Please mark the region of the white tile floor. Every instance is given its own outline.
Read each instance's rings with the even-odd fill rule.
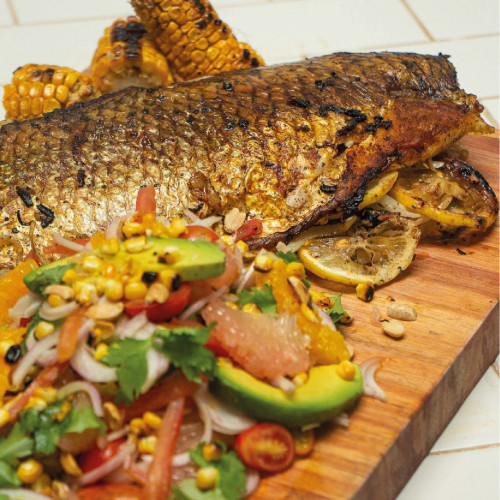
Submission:
[[[429,53],[448,53],[457,69],[460,82],[466,90],[477,94],[485,107],[485,119],[499,127],[499,0],[212,0],[220,15],[241,37],[258,49],[268,63],[280,62],[342,50],[404,50]],[[495,365],[488,370],[400,495],[397,500],[499,500],[499,448],[498,405],[499,385],[498,357]],[[7,83],[18,66],[28,62],[51,63],[83,69],[89,65],[98,38],[104,28],[116,17],[133,14],[127,0],[0,0],[0,45],[3,49],[0,60],[0,84]]]

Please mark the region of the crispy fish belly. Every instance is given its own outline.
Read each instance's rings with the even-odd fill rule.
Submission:
[[[156,186],[159,212],[168,217],[183,215],[184,208],[195,211],[198,215],[225,214],[235,207],[264,222],[263,236],[250,241],[253,249],[286,241],[326,215],[337,212],[352,213],[362,199],[366,184],[387,168],[401,168],[437,154],[467,133],[487,133],[493,130],[478,115],[483,109],[476,99],[459,88],[454,68],[444,56],[389,53],[350,54],[340,53],[295,63],[236,71],[164,88],[152,89],[130,88],[63,111],[58,110],[37,119],[9,124],[0,129],[0,205],[4,222],[0,229],[4,245],[15,237],[27,251],[30,221],[35,221],[34,238],[42,246],[50,241],[55,231],[74,239],[95,233],[116,217],[133,211],[135,197],[140,187],[150,183]]]

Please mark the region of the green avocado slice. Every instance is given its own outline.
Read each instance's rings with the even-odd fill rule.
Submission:
[[[305,384],[297,388],[293,393],[289,394],[254,377],[242,369],[235,367],[227,359],[220,359],[215,372],[215,378],[210,384],[209,391],[224,403],[243,412],[249,416],[261,421],[276,422],[290,428],[294,428],[317,424],[330,420],[338,414],[353,406],[357,399],[361,396],[363,389],[363,382],[360,368],[355,364],[356,372],[353,380],[345,380],[338,375],[337,365],[316,366],[310,369],[308,379]]]

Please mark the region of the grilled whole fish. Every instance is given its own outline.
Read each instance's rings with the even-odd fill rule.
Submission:
[[[340,53],[289,64],[236,71],[164,88],[150,89],[130,88],[29,121],[9,123],[0,129],[0,205],[4,222],[0,229],[3,243],[15,246],[12,236],[27,250],[30,220],[37,222],[34,237],[39,244],[46,245],[57,231],[69,238],[81,238],[102,229],[115,217],[132,212],[138,188],[150,183],[156,187],[159,212],[168,217],[182,216],[184,208],[195,211],[200,217],[212,214],[226,214],[235,207],[263,221],[264,233],[250,243],[252,249],[288,240],[324,216],[337,212],[353,213],[362,198],[366,184],[384,170],[410,165],[439,153],[465,134],[490,133],[493,129],[478,116],[483,109],[474,96],[460,90],[453,65],[445,57],[397,53]],[[11,258],[4,246],[3,257]]]

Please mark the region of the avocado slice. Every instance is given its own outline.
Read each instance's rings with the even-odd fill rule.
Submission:
[[[218,246],[213,243],[202,240],[193,241],[185,239],[148,237],[146,241],[146,249],[137,253],[128,253],[122,243],[118,253],[114,255],[105,255],[98,251],[92,252],[107,262],[114,263],[117,267],[124,264],[127,260],[131,259],[137,267],[145,271],[158,272],[169,267],[178,273],[182,281],[191,281],[211,278],[221,275],[225,268],[225,254]],[[25,285],[34,293],[42,293],[45,286],[51,283],[60,283],[65,272],[69,267],[73,267],[80,259],[79,254],[51,262],[34,270],[24,278]],[[179,257],[173,264],[167,264],[164,257],[166,252],[178,251]]]
[[[293,393],[289,394],[254,377],[242,369],[235,367],[227,359],[219,359],[215,374],[215,378],[210,384],[209,389],[212,394],[229,406],[233,407],[258,420],[276,422],[291,428],[301,427],[313,424],[318,424],[331,419],[338,414],[352,406],[362,393],[363,389],[362,375],[359,368],[356,364],[356,373],[352,381],[345,380],[340,377],[337,370],[337,365],[316,366],[310,369],[309,376],[305,384],[297,388]]]

